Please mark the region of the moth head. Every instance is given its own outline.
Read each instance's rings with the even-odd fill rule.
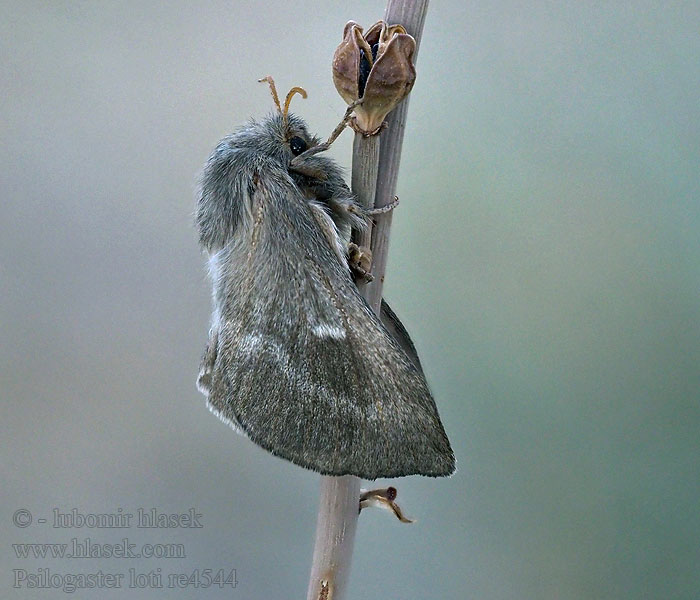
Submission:
[[[289,112],[289,106],[293,97],[298,94],[305,98],[307,93],[301,88],[295,86],[287,95],[283,105],[279,100],[272,77],[261,79],[269,84],[277,111],[263,120],[251,121],[220,141],[204,167],[200,179],[196,218],[202,246],[211,251],[222,246],[231,235],[243,216],[258,182],[262,179],[268,182],[279,182],[289,177],[296,181],[300,176],[292,161],[310,149],[318,146],[320,141],[309,133],[305,121]],[[313,156],[313,164],[320,163],[322,171],[317,166],[317,172],[325,177],[328,166],[321,157]]]
[[[295,86],[287,93],[283,106],[280,102],[273,78],[269,75],[259,80],[259,82],[268,82],[273,100],[277,110],[277,114],[269,117],[265,124],[269,138],[270,150],[274,145],[279,148],[278,157],[288,164],[295,158],[319,143],[318,139],[310,135],[303,120],[289,113],[289,109],[292,98],[297,94],[306,100],[307,94],[303,88]]]

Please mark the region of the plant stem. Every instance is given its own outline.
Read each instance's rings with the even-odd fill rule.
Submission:
[[[351,188],[358,203],[366,209],[374,209],[380,153],[380,135],[366,136],[356,132],[354,137],[353,148],[352,171]],[[373,241],[373,227],[371,222],[365,231],[354,232],[354,242],[359,246],[370,249]],[[368,283],[358,281],[357,286],[361,293],[367,299],[375,313],[379,315],[381,295],[378,302],[372,304],[368,296],[370,288]]]
[[[356,528],[359,512],[360,478],[350,475],[340,477],[321,476],[321,490],[314,551],[307,600],[339,600],[344,592],[349,574]],[[329,591],[326,598],[322,595],[324,582],[328,587]]]
[[[358,477],[347,475],[341,477],[321,476],[321,494],[312,567],[307,600],[342,600],[346,590],[359,511],[359,499],[360,481]],[[388,128],[384,131],[381,146],[378,136],[365,137],[360,134],[355,135],[353,147],[352,189],[358,201],[366,208],[383,207],[392,202],[395,191],[408,106],[408,97],[387,117]],[[373,282],[357,286],[374,311],[379,315],[388,250],[392,211],[375,216],[375,226],[358,236],[356,244],[371,248]],[[416,40],[415,63],[429,0],[389,0],[384,19],[390,24],[401,23]]]
[[[387,127],[382,134],[374,207],[379,208],[388,205],[394,198],[398,176],[401,153],[410,96],[409,94],[386,118]],[[380,305],[388,255],[389,235],[392,220],[393,210],[376,216],[372,236],[372,273],[375,279],[367,285],[367,300],[373,308]],[[408,34],[412,35],[417,43],[412,62],[417,63],[419,47],[428,6],[428,0],[389,0],[386,9],[384,19],[389,24],[399,23],[404,26]]]

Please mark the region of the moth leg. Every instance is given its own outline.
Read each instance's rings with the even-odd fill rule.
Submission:
[[[348,265],[352,273],[357,281],[368,282],[372,281],[373,277],[370,272],[372,258],[372,254],[370,248],[359,246],[351,241],[348,246]]]
[[[399,204],[399,197],[394,195],[394,199],[388,204],[382,207],[372,209],[367,211],[366,214],[372,216],[387,213],[395,209]]]
[[[321,181],[327,180],[328,176],[324,163],[320,163],[313,159],[315,155],[328,149],[329,143],[321,143],[308,149],[291,160],[289,164],[289,169],[294,172],[307,177]]]
[[[309,152],[308,151],[301,155],[300,155],[291,161],[290,165],[290,169],[299,174],[314,179],[322,181],[327,180],[327,175],[324,170],[320,167],[304,160],[309,158],[314,155],[303,156]],[[315,150],[316,147],[310,150]]]
[[[197,386],[200,392],[207,396],[211,393],[212,376],[217,355],[218,339],[218,330],[212,328],[206,348],[200,364],[200,370],[197,382]]]
[[[387,213],[395,209],[399,204],[399,200],[398,196],[394,196],[393,201],[386,205],[382,207],[370,209],[365,209],[359,206],[354,204],[348,208],[348,212],[360,215],[366,218],[369,217]]]
[[[353,111],[358,105],[362,103],[362,99],[358,99],[349,105],[343,118],[333,131],[327,140],[310,148],[292,160],[290,164],[290,168],[298,173],[319,179],[326,179],[325,173],[319,169],[307,164],[304,164],[307,159],[321,152],[326,151],[342,132],[350,121],[352,117]]]

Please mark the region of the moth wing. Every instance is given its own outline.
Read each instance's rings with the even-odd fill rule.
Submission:
[[[348,271],[324,237],[307,204],[295,186],[278,186],[273,193],[261,181],[252,198],[256,225],[249,234],[224,248],[219,286],[228,299],[223,307],[209,392],[209,405],[222,419],[242,429],[251,440],[272,453],[307,468],[329,475],[353,474],[366,479],[420,474],[440,477],[454,472],[454,457],[424,377],[359,294]]]
[[[415,346],[407,330],[399,318],[386,301],[382,298],[380,317],[381,323],[410,359],[412,363],[419,372],[424,373]]]

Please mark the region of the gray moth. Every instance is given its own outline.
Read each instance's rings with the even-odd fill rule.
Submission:
[[[319,147],[319,140],[309,134],[305,121],[287,111],[291,92],[283,109],[262,120],[249,122],[221,140],[206,163],[201,176],[196,214],[200,244],[207,254],[213,290],[213,310],[209,337],[197,382],[212,412],[262,448],[291,462],[326,475],[354,475],[367,479],[412,475],[445,476],[453,474],[456,462],[410,338],[395,313],[383,302],[381,318],[377,317],[357,290],[348,262],[347,253],[352,229],[366,226],[367,220],[344,181],[341,170],[330,158],[308,150]]]

